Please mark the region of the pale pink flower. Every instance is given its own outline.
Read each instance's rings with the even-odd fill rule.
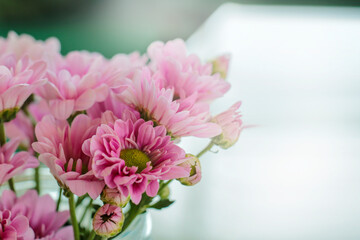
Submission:
[[[130,119],[126,121],[119,119],[114,124],[108,125],[103,124],[97,129],[96,134],[91,139],[86,141],[83,146],[84,152],[92,157],[94,174],[99,178],[103,179],[109,188],[116,188],[125,196],[130,195],[132,200],[135,204],[139,203],[144,192],[151,197],[156,196],[159,188],[159,184],[158,180],[166,180],[188,176],[190,171],[177,165],[184,161],[185,153],[180,147],[176,146],[166,134],[166,129],[162,126],[153,127],[153,122],[140,119],[134,122]]]
[[[14,154],[21,140],[20,138],[14,138],[2,146],[0,146],[0,186],[14,176],[22,173],[25,169],[30,168],[36,168],[39,164],[36,158],[32,156],[29,152],[22,151]]]
[[[69,211],[56,212],[56,203],[49,195],[39,196],[35,190],[28,190],[22,197],[16,197],[15,193],[9,190],[5,190],[0,198],[0,211],[11,211],[12,214],[25,216],[28,220],[28,224],[32,232],[33,237],[30,239],[53,240],[68,240],[73,239],[73,235],[72,226],[61,228],[70,217]]]
[[[218,145],[224,149],[226,149],[230,147],[236,143],[239,137],[241,132],[243,129],[243,122],[242,122],[240,113],[237,111],[241,105],[241,102],[237,102],[224,112],[219,114],[213,118],[213,121],[220,125],[222,129],[222,133],[218,136],[214,137],[212,141],[217,145]]]
[[[222,79],[221,79],[219,74],[212,75],[212,65],[208,63],[206,64],[202,64],[198,56],[194,55],[195,54],[188,55],[184,41],[180,39],[176,39],[167,43],[159,42],[153,42],[148,48],[148,53],[151,67],[157,79],[159,79],[161,83],[161,87],[173,89],[175,98],[181,100],[196,94],[196,101],[209,101],[222,96],[230,89],[230,84]]]
[[[16,118],[11,121],[4,124],[5,126],[5,130],[7,137],[11,139],[16,138],[20,138],[21,142],[21,145],[24,147],[29,148],[31,144],[34,140],[34,134],[33,125],[30,119],[21,111],[17,113]]]
[[[6,121],[9,121],[15,117],[17,112],[21,107],[27,98],[40,86],[45,83],[44,74],[45,74],[46,66],[45,62],[41,61],[31,63],[27,56],[17,61],[10,56],[6,58],[1,59],[0,55],[0,118]]]
[[[113,189],[106,187],[105,187],[101,195],[101,199],[104,203],[108,203],[112,205],[115,205],[123,208],[124,207],[126,206],[130,199],[130,196],[124,196],[119,190],[115,188]]]
[[[130,78],[132,78],[133,74],[139,69],[140,69],[145,66],[148,60],[148,59],[145,55],[141,56],[138,52],[134,52],[128,55],[126,54],[118,54],[113,57],[112,58],[109,62],[109,68],[113,68],[118,69],[116,70],[120,72],[121,79]]]
[[[37,122],[41,121],[43,117],[50,114],[50,110],[48,105],[45,100],[35,98],[34,102],[30,104],[27,108],[31,115],[33,117],[35,122]]]
[[[49,39],[44,42],[42,41],[37,41],[29,35],[19,35],[10,31],[7,38],[0,38],[0,116],[3,120],[8,121],[15,117],[17,111],[23,104],[26,99],[40,86],[46,82],[45,77],[46,69],[53,63],[54,55],[58,54],[60,47],[59,42],[55,39]]]
[[[195,99],[188,98],[180,103],[176,101],[173,101],[174,93],[171,89],[160,88],[157,84],[158,82],[152,78],[151,72],[146,67],[143,70],[136,73],[132,81],[128,81],[128,87],[119,97],[128,103],[132,107],[140,112],[140,116],[146,120],[152,120],[155,125],[161,125],[165,127],[168,133],[174,138],[185,136],[208,137],[213,137],[221,133],[221,128],[216,124],[209,121],[208,105],[199,104],[195,104]]]
[[[124,221],[124,215],[122,212],[122,208],[114,205],[106,204],[104,205],[98,209],[94,216],[93,221],[93,229],[97,235],[109,238],[110,237],[114,236],[119,233],[122,229],[122,228]]]
[[[183,185],[192,186],[200,182],[202,175],[200,161],[197,157],[191,154],[186,154],[187,160],[179,165],[186,168],[191,168],[190,175],[189,177],[180,178],[179,180]]]
[[[104,113],[108,111],[112,112],[115,118],[118,119],[124,119],[133,118],[129,116],[131,115],[135,118],[140,118],[140,113],[133,108],[132,108],[127,104],[123,102],[120,98],[115,96],[115,94],[111,93],[110,93],[106,100],[102,102],[98,103],[95,103],[91,108],[87,110],[87,114],[92,118],[100,118],[104,117],[105,114]],[[107,121],[103,122],[101,123],[107,123]]]
[[[101,102],[105,100],[109,93],[109,89],[118,93],[124,90],[121,80],[122,73],[119,69],[112,66],[108,63],[104,57],[99,54],[86,52],[77,52],[76,51],[68,54],[65,58],[58,62],[55,71],[50,70],[47,75],[48,79],[48,83],[38,90],[38,94],[43,98],[48,101],[51,113],[56,118],[62,120],[67,119],[73,112],[86,110],[93,106],[94,102]]]
[[[35,40],[32,36],[25,34],[18,35],[14,32],[10,31],[6,39],[0,37],[0,55],[5,56],[12,55],[17,60],[22,59],[26,54],[32,61],[45,60],[47,63],[55,54],[60,52],[60,44],[57,38],[50,38],[44,41]]]
[[[230,59],[230,55],[227,54],[219,56],[211,61],[212,65],[213,65],[212,72],[214,74],[219,73],[222,78],[225,79],[226,79],[228,71]]]
[[[70,128],[66,120],[57,120],[50,115],[44,117],[36,126],[35,131],[38,141],[32,144],[33,149],[40,154],[39,160],[49,167],[51,172],[58,182],[61,187],[68,189],[76,195],[81,196],[88,193],[91,198],[96,199],[100,194],[104,186],[103,182],[95,177],[92,170],[92,163],[89,157],[82,152],[82,145],[84,141],[92,136],[101,120],[97,119],[93,120],[85,115],[81,114],[74,119]]]
[[[29,224],[28,220],[25,216],[21,215],[16,215],[12,214],[12,212],[8,210],[5,210],[1,211],[0,209],[0,239],[5,240],[34,240],[33,235],[31,235],[31,229],[29,228]]]

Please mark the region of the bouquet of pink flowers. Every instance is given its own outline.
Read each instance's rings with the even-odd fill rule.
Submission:
[[[161,209],[170,205],[168,184],[174,179],[187,186],[191,186],[201,181],[201,167],[199,158],[215,145],[225,149],[230,147],[236,142],[243,127],[238,110],[241,103],[236,103],[226,111],[215,116],[211,115],[209,107],[214,100],[223,96],[231,86],[225,80],[229,59],[226,55],[204,64],[196,55],[188,55],[184,41],[177,39],[166,43],[154,42],[149,46],[146,54],[133,53],[128,55],[120,54],[108,59],[97,53],[73,51],[62,57],[58,40],[53,38],[39,42],[27,35],[19,36],[12,32],[6,38],[0,38],[0,186],[5,185],[11,190],[2,190],[0,198],[0,239],[50,239],[69,240],[109,238],[122,233],[137,216],[145,212],[149,208]],[[39,168],[47,166],[60,187],[57,203],[48,195],[39,196],[41,189]],[[211,143],[196,155],[187,153],[176,144],[185,136],[209,138]],[[32,169],[34,176],[34,189],[29,189],[21,196],[17,195],[14,177],[23,173]],[[79,223],[78,211],[92,212],[92,229],[88,229]],[[62,197],[68,197],[69,211],[58,211]],[[84,199],[89,199],[89,206],[77,209]],[[100,197],[102,204],[92,204]]]

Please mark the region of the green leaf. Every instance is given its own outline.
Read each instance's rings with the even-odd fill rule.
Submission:
[[[149,207],[149,208],[160,209],[168,207],[176,201],[172,201],[168,199],[163,199],[154,204],[150,206]]]

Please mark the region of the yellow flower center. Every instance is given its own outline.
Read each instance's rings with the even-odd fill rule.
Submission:
[[[126,166],[130,167],[134,166],[138,168],[137,171],[137,173],[139,173],[145,169],[147,165],[146,165],[150,160],[150,158],[143,152],[137,149],[122,149],[120,153],[120,158],[124,160]]]

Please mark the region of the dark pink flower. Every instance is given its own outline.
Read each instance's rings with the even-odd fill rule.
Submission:
[[[84,143],[83,148],[85,153],[92,157],[92,168],[95,174],[98,178],[103,179],[109,188],[117,188],[125,197],[130,194],[132,201],[137,205],[140,201],[143,193],[146,191],[147,195],[154,197],[157,193],[159,188],[159,184],[158,180],[166,180],[188,176],[191,170],[176,166],[184,161],[185,153],[180,147],[176,146],[166,134],[166,129],[162,126],[154,127],[152,121],[145,122],[142,118],[136,121],[130,120],[125,121],[120,119],[109,125],[102,124],[97,130],[95,135]]]
[[[0,239],[5,240],[30,240],[34,239],[30,229],[28,220],[25,216],[21,215],[16,215],[14,216],[11,211],[7,210],[0,210]]]
[[[92,170],[92,163],[90,158],[82,152],[82,146],[83,142],[94,134],[101,119],[93,119],[83,114],[78,116],[73,120],[71,128],[66,120],[57,120],[50,115],[44,117],[36,126],[35,132],[38,141],[32,144],[34,150],[40,154],[39,160],[49,167],[51,172],[58,182],[63,188],[68,189],[76,195],[81,196],[87,193],[95,200],[100,194],[104,186],[104,182],[95,177]]]
[[[73,235],[72,226],[61,228],[69,218],[69,211],[56,212],[56,203],[49,195],[39,196],[35,190],[28,190],[22,197],[18,197],[11,191],[5,189],[0,198],[0,211],[11,211],[12,214],[18,216],[25,216],[32,233],[33,234],[27,234],[34,236],[29,239],[46,240],[69,240],[73,239]]]

